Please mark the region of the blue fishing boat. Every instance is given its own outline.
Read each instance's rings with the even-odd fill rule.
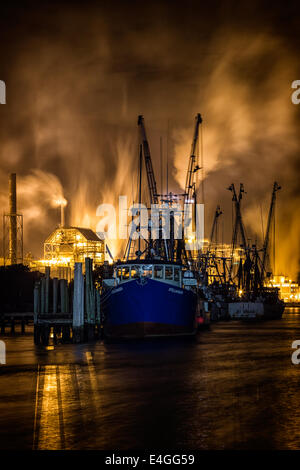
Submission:
[[[141,205],[142,179],[142,163],[144,159],[147,178],[150,205],[159,208],[158,236],[152,237],[152,219],[144,229],[146,236],[141,234],[141,220],[136,229],[137,238],[132,233],[129,237],[123,261],[113,262],[113,277],[103,279],[101,303],[102,307],[104,331],[106,337],[140,337],[162,335],[194,335],[203,319],[203,300],[197,287],[197,280],[192,269],[192,259],[187,254],[184,240],[175,238],[174,201],[178,202],[178,196],[172,193],[158,194],[143,117],[139,115],[138,122],[140,133],[140,147],[138,200]],[[187,174],[184,198],[184,205],[193,203],[195,190],[194,175],[197,170],[195,154],[199,126],[202,121],[200,114],[197,114],[194,136]],[[165,209],[170,211],[170,224],[169,237],[165,236],[163,221]]]
[[[197,280],[191,277],[192,273],[179,264],[149,260],[134,260],[115,264],[113,279],[104,280],[104,293],[102,297],[102,309],[104,316],[104,332],[107,337],[138,337],[164,335],[191,335],[196,333],[197,329],[196,309],[197,303],[197,294],[194,288]]]

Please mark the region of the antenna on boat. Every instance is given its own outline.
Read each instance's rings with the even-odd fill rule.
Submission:
[[[203,126],[201,126],[200,129],[200,161],[201,173],[201,177],[202,201],[203,205],[205,203],[205,199],[204,180],[204,163],[203,144]]]
[[[141,251],[141,207],[141,198],[142,178],[142,165],[143,151],[142,144],[140,145],[139,160],[139,204],[140,211],[139,222],[139,228],[138,247],[138,252],[140,255]],[[138,258],[140,256],[139,254]]]
[[[162,135],[160,138],[160,163],[161,179],[161,194],[163,194],[163,146]]]
[[[168,194],[168,167],[169,149],[169,130],[170,120],[168,120],[167,133],[167,145],[166,162],[166,194]]]

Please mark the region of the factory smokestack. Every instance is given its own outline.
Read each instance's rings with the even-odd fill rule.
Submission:
[[[60,207],[60,227],[63,228],[65,227],[65,207],[67,204],[67,200],[62,196],[58,199],[56,199],[53,201],[56,206],[57,204],[57,207]]]
[[[61,226],[62,228],[65,227],[65,215],[64,210],[65,204],[62,200],[61,205]]]
[[[9,179],[9,237],[9,256],[11,264],[17,264],[17,205],[16,182],[16,173],[11,173]]]
[[[60,227],[63,228],[65,227],[65,207],[67,204],[67,200],[62,196],[61,198],[54,200],[54,202],[59,208],[60,206]]]

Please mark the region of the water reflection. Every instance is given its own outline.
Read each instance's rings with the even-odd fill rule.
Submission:
[[[43,449],[47,450],[56,449],[60,450],[76,448],[77,443],[82,441],[83,437],[88,427],[98,416],[99,411],[101,407],[101,394],[98,387],[98,378],[93,360],[92,352],[88,351],[85,353],[86,359],[86,365],[70,364],[72,365],[51,365],[39,366],[37,373],[37,383],[35,409],[34,426],[33,449]]]
[[[0,372],[0,448],[18,447],[40,449],[136,449],[155,448],[221,449],[300,449],[300,416],[299,401],[300,367],[291,364],[292,342],[300,337],[300,316],[297,310],[286,314],[282,320],[257,324],[227,323],[213,325],[210,331],[203,332],[196,341],[166,340],[109,344],[58,345],[52,350],[34,349],[31,337],[16,340],[12,338],[8,339],[8,366]],[[16,421],[20,431],[16,433]]]

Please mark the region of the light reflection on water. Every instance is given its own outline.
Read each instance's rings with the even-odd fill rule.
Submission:
[[[58,345],[52,350],[33,347],[32,336],[7,338],[7,366],[0,369],[0,448],[69,449],[88,449],[171,448],[208,449],[255,448],[300,449],[300,412],[299,401],[300,367],[291,364],[292,342],[300,337],[300,309],[289,309],[281,321],[247,324],[236,322],[214,324],[210,330],[200,334],[196,341],[166,340],[109,344]]]
[[[38,405],[41,400],[40,408],[36,410],[38,422],[38,434],[34,436],[35,448],[46,449],[53,449],[54,444],[57,449],[64,449],[64,433],[60,426],[63,422],[61,393],[59,379],[60,376],[59,367],[51,365],[44,367],[42,372],[39,373],[43,375],[42,384],[43,382],[43,389],[38,388],[38,392],[41,397],[38,397]]]

